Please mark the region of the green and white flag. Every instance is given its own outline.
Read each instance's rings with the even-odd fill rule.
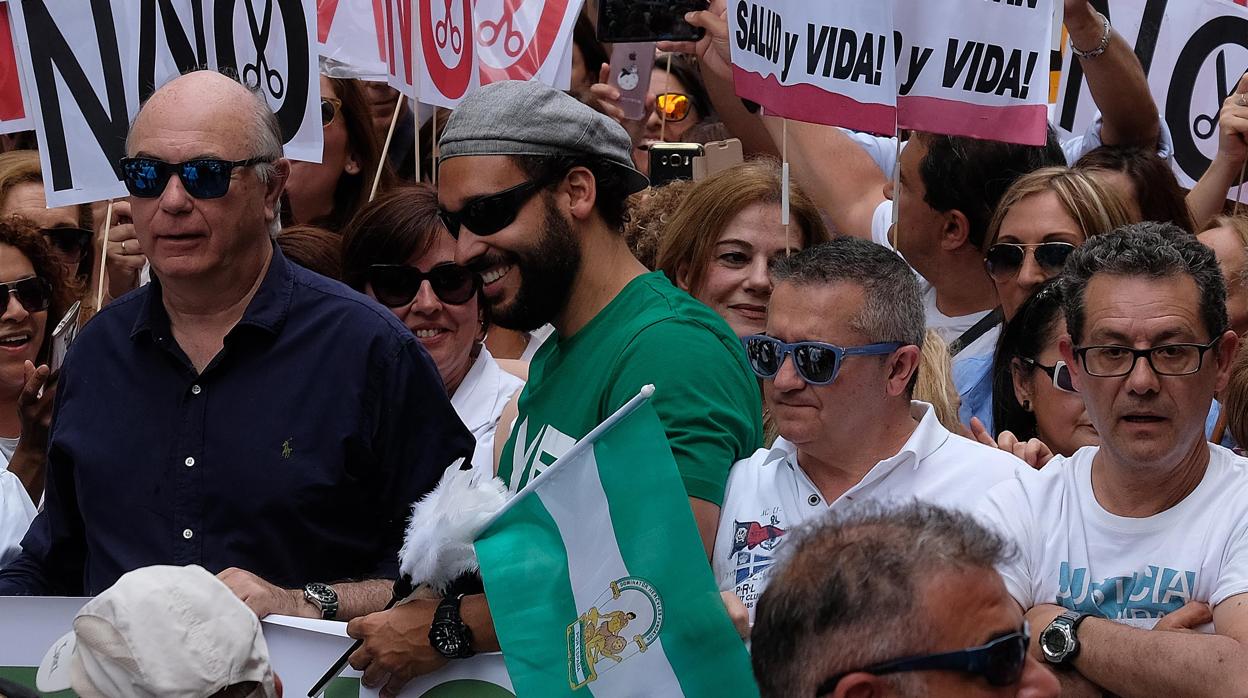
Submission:
[[[746,648],[737,635],[720,599],[665,433],[648,400],[653,388],[649,386],[584,438],[542,474],[525,485],[474,541],[492,615],[508,671],[518,696],[758,696]]]

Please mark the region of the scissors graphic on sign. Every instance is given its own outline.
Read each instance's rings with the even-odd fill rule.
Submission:
[[[435,41],[439,48],[446,48],[449,39],[452,50],[456,53],[460,53],[462,48],[462,32],[460,28],[451,24],[452,0],[445,0],[445,14],[443,19],[435,23]]]
[[[498,21],[483,21],[479,26],[481,46],[489,47],[495,45],[501,37],[503,41],[503,50],[508,57],[515,58],[521,54],[524,46],[524,38],[522,34],[514,29],[514,14],[522,0],[504,0],[503,7],[503,13]]]
[[[1216,110],[1211,114],[1198,115],[1193,123],[1193,133],[1202,140],[1212,137],[1216,132],[1219,112]],[[1228,81],[1227,74],[1225,52],[1220,50],[1216,59],[1216,70],[1218,103],[1219,107],[1231,93],[1231,89],[1227,85]]]
[[[244,65],[242,76],[244,83],[266,88],[276,100],[282,98],[284,91],[284,80],[279,72],[270,68],[265,52],[268,45],[273,13],[272,0],[265,0],[265,10],[262,24],[258,24],[252,0],[245,0],[250,28],[257,52],[256,62]]]

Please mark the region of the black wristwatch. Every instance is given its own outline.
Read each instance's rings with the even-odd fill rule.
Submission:
[[[1077,628],[1089,615],[1068,610],[1056,618],[1044,629],[1039,638],[1038,643],[1045,660],[1049,663],[1055,665],[1068,665],[1079,655],[1080,645],[1077,635]]]
[[[471,649],[472,639],[470,628],[462,621],[460,610],[463,594],[448,596],[441,601],[435,612],[429,633],[430,645],[443,656],[449,659],[461,659],[471,657],[476,653]]]
[[[304,586],[304,598],[310,603],[317,607],[321,614],[321,619],[333,619],[338,612],[339,604],[337,593],[330,585],[314,582]]]

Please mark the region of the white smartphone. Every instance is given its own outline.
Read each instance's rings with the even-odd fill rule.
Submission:
[[[614,45],[611,56],[609,84],[618,88],[621,93],[619,103],[626,119],[639,120],[646,116],[646,101],[655,59],[655,45],[652,41],[639,43],[618,43]]]
[[[78,320],[81,308],[81,301],[74,303],[55,328],[52,337],[52,344],[49,364],[52,374],[60,369],[67,354],[78,333]]]

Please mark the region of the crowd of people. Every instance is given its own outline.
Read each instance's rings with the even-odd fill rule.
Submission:
[[[414,107],[385,85],[321,76],[322,163],[287,161],[277,120],[262,97],[226,74],[192,71],[157,89],[132,122],[121,167],[128,200],[48,209],[36,151],[16,148],[0,156],[0,442],[0,594],[94,596],[75,621],[62,683],[85,695],[282,695],[255,620],[273,613],[346,621],[362,683],[392,697],[410,680],[475,653],[501,651],[485,589],[474,570],[390,608],[401,547],[434,544],[407,531],[412,508],[452,473],[470,471],[472,485],[517,492],[648,384],[727,614],[748,643],[762,696],[1248,695],[1248,432],[1248,218],[1227,196],[1248,162],[1248,74],[1220,110],[1217,157],[1190,192],[1180,187],[1169,162],[1173,147],[1135,52],[1088,0],[1064,0],[1066,30],[1099,112],[1085,133],[1028,146],[916,131],[891,138],[761,116],[734,95],[723,0],[686,18],[706,32],[698,43],[659,43],[643,119],[626,119],[588,9],[576,27],[570,92],[527,80],[491,83],[421,127]],[[660,141],[708,143],[735,137],[746,157],[706,176],[650,187],[650,148]],[[182,647],[154,619],[215,630]],[[80,329],[62,364],[53,331],[66,315]],[[438,139],[437,156],[414,161],[413,138]],[[227,677],[180,669],[209,660],[234,667]],[[395,111],[401,116],[391,152],[381,150]],[[418,587],[445,570],[407,570]]]

